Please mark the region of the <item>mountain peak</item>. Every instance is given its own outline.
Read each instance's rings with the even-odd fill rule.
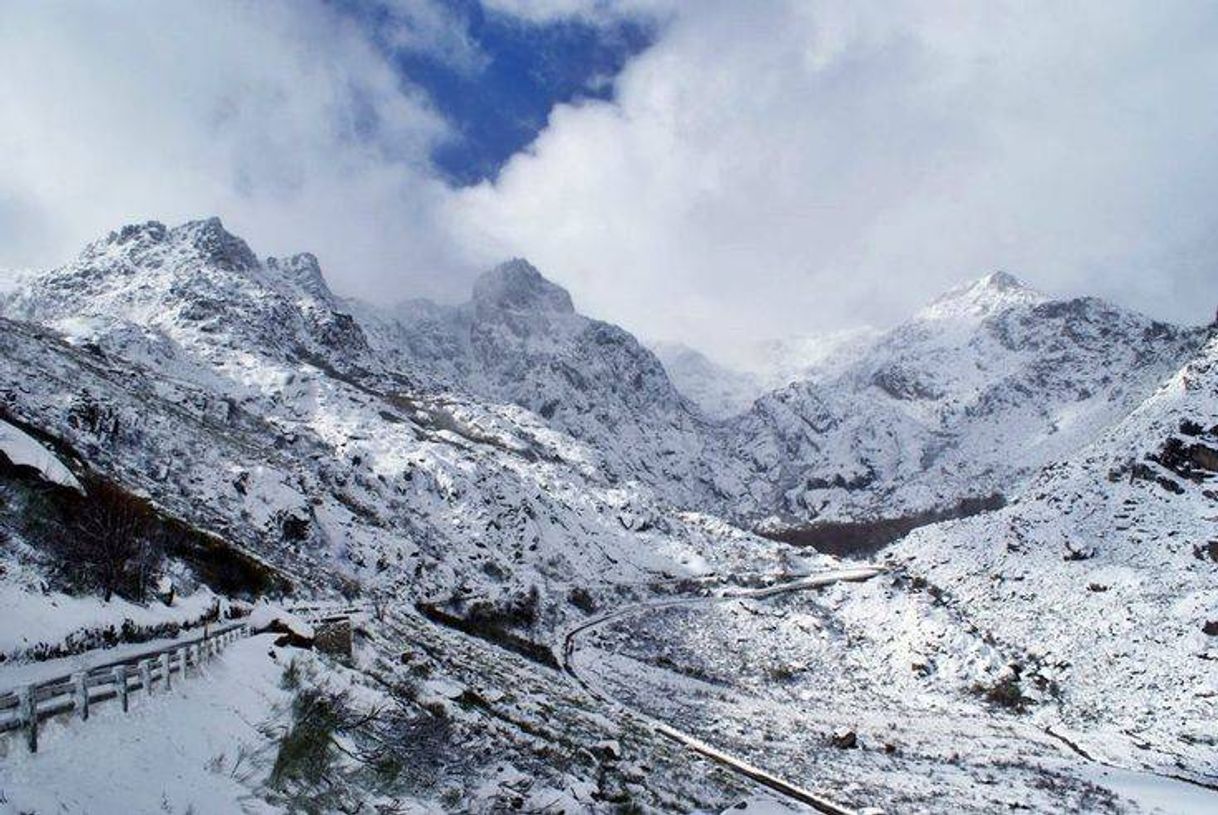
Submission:
[[[284,280],[307,294],[320,300],[327,301],[333,297],[323,276],[318,259],[311,253],[305,252],[282,258],[269,257],[266,262],[268,272],[277,273]]]
[[[245,241],[225,229],[219,218],[214,216],[203,220],[191,221],[169,230],[169,238],[186,242],[202,256],[224,268],[232,270],[249,270],[258,267],[258,259]]]
[[[1045,295],[1008,272],[998,270],[975,280],[951,289],[939,297],[917,315],[921,319],[939,319],[971,316],[983,317],[1014,306],[1038,304],[1048,299]]]
[[[478,308],[515,312],[539,312],[574,313],[574,308],[569,293],[561,287],[546,279],[538,270],[525,260],[517,258],[507,261],[484,273],[475,281],[473,292],[473,301]]]
[[[1007,290],[1020,289],[1029,290],[1032,288],[1015,276],[1003,270],[997,270],[981,278],[977,283],[986,287],[999,290]]]
[[[234,271],[248,271],[258,267],[258,259],[245,241],[226,230],[217,216],[205,219],[192,221],[170,228],[157,221],[126,225],[87,246],[81,258],[96,259],[106,256],[124,256],[138,264],[150,253],[183,253],[197,257],[222,268]]]

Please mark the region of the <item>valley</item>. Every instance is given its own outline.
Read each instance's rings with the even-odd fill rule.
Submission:
[[[46,662],[187,635],[201,614],[255,613],[291,629],[291,605],[305,600],[361,602],[376,612],[354,630],[349,660],[257,635],[234,647],[232,661],[156,708],[217,723],[205,746],[179,735],[155,743],[194,780],[170,796],[167,811],[199,811],[209,794],[247,811],[460,812],[726,812],[807,806],[780,784],[854,812],[1155,812],[1155,793],[1199,813],[1218,801],[1218,342],[1213,327],[1175,327],[1093,298],[1055,300],[1000,272],[951,290],[902,323],[800,368],[799,378],[745,400],[738,379],[696,394],[732,396],[734,408],[703,405],[677,388],[659,357],[624,329],[580,314],[569,294],[521,259],[487,271],[464,304],[366,304],[334,296],[312,254],[263,259],[215,218],[170,227],[154,222],[120,227],[61,267],[27,275],[0,303],[0,596],[13,611],[0,624],[0,690],[17,689]],[[72,772],[79,750],[105,755],[101,722],[55,724],[37,757],[6,743],[0,765],[0,809],[88,811],[80,795],[110,764]],[[319,708],[329,712],[309,766],[284,767]],[[156,718],[139,712],[112,725],[124,745],[154,738]]]

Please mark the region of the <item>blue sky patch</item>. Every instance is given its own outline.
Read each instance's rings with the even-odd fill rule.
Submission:
[[[652,25],[644,21],[623,20],[600,26],[574,20],[535,25],[509,16],[484,10],[477,0],[445,0],[439,5],[455,24],[464,26],[469,44],[480,53],[475,68],[429,49],[404,47],[391,41],[386,31],[391,15],[384,7],[353,0],[338,0],[337,5],[371,28],[373,37],[389,54],[405,79],[426,91],[438,111],[448,119],[458,135],[435,149],[432,159],[437,169],[455,185],[467,185],[494,178],[505,162],[537,137],[554,105],[584,99],[610,99],[613,93],[612,80],[631,57],[648,47],[655,37]]]

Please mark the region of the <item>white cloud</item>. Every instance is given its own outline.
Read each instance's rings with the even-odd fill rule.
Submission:
[[[1212,191],[1217,188],[1218,52],[1213,46],[1218,10],[1204,3],[884,3],[706,0],[671,5],[673,16],[655,46],[634,60],[617,82],[617,102],[560,107],[530,150],[513,158],[495,183],[468,190],[455,202],[455,217],[480,259],[521,253],[573,290],[578,306],[647,334],[724,348],[740,339],[894,320],[953,281],[1005,267],[1053,291],[1104,294],[1162,316],[1201,322],[1218,299],[1218,245]],[[593,13],[598,3],[496,1],[535,17]]]
[[[472,76],[487,68],[489,58],[470,34],[467,20],[440,0],[381,0],[379,7],[385,11],[384,34],[391,45],[397,49],[423,53],[461,73]]]
[[[451,281],[452,251],[434,219],[448,190],[432,173],[427,157],[433,145],[450,133],[424,96],[404,84],[356,26],[318,2],[235,2],[119,4],[18,2],[6,4],[0,35],[0,265],[47,265],[67,259],[87,241],[127,221],[154,219],[170,222],[216,214],[263,253],[314,250],[342,289],[370,295],[385,290],[453,295],[469,281]]]
[[[1217,185],[1218,7],[1203,3],[839,2],[704,0],[487,0],[487,6],[538,25],[573,18],[606,24],[633,14],[660,21],[656,45],[634,59],[615,83],[618,100],[559,107],[533,146],[510,161],[496,182],[454,192],[435,173],[428,155],[452,129],[354,24],[322,0],[230,0],[118,4],[12,1],[0,22],[0,266],[53,264],[120,223],[151,218],[171,222],[218,213],[262,253],[314,250],[339,290],[369,296],[465,297],[474,270],[509,255],[524,255],[572,290],[579,308],[642,333],[722,349],[744,340],[897,319],[952,282],[1002,266],[1054,291],[1096,293],[1175,319],[1201,321],[1218,299],[1218,216],[1211,202]],[[391,13],[383,34],[400,47],[445,55],[453,66],[481,71],[485,58],[458,19],[435,0],[380,0]]]
[[[611,17],[631,13],[648,0],[483,0],[483,6],[492,11],[512,16],[531,23],[540,24],[577,19],[595,22]]]

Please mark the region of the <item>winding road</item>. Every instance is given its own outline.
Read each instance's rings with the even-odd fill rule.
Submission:
[[[582,635],[607,624],[629,617],[663,608],[706,604],[752,598],[757,599],[819,588],[836,583],[865,581],[883,572],[881,567],[861,566],[815,574],[772,586],[755,589],[731,589],[705,596],[664,599],[628,605],[584,621],[565,633],[559,662],[564,671],[592,695],[626,711],[656,732],[786,798],[830,815],[879,815],[880,811],[875,809],[855,810],[837,803],[821,795],[798,786],[736,757],[719,750],[690,734],[673,727],[621,702],[578,672],[572,660]]]

